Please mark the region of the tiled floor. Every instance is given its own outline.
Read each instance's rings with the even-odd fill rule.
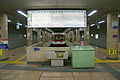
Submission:
[[[19,70],[21,71],[15,70],[0,70],[0,80],[117,80],[113,75],[108,72],[53,72],[37,71],[25,71]]]
[[[4,69],[5,65],[7,67],[9,67],[9,65],[5,63],[4,64],[0,64],[0,80],[120,80],[120,62],[118,63],[109,63],[101,64],[97,63],[95,64],[95,68],[89,71],[90,70],[85,70],[81,69],[82,71],[78,70],[80,71],[73,71],[65,72],[67,71],[60,72],[59,69],[64,69],[69,68],[67,69],[71,69],[73,68],[69,65],[65,66],[67,67],[56,68],[59,70],[55,71],[51,71],[47,70],[49,71],[41,70],[33,70],[36,68],[41,68],[41,67],[45,69],[48,69],[49,66],[45,67],[46,66],[42,66],[38,64],[25,64],[27,63],[21,64],[16,64],[12,65],[13,68],[16,67],[20,69],[12,69],[6,68]],[[13,53],[11,53],[9,54],[10,58],[8,61],[15,61],[22,56],[24,56],[26,54],[26,50],[25,49],[21,49]],[[105,54],[105,53],[98,50],[96,52],[96,57],[102,60],[106,59]],[[21,61],[26,61],[27,58],[26,57],[20,60]],[[28,68],[32,69],[30,70],[26,69]],[[107,65],[108,69],[106,67]],[[114,75],[119,75],[117,76]]]

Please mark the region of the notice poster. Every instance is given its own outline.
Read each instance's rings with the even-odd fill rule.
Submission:
[[[28,12],[28,20],[27,18],[28,22],[27,20],[28,24],[28,28],[42,28],[49,27],[47,28],[51,27],[49,28],[55,27],[53,28],[61,27],[65,28],[66,27],[86,27],[87,21],[86,10],[31,10],[29,11]]]

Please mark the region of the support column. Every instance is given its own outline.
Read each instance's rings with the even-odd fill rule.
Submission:
[[[109,12],[107,16],[107,58],[110,59],[118,59],[118,24],[119,20],[118,16],[118,12],[114,11],[115,12]]]
[[[52,33],[49,33],[49,41],[52,41]]]
[[[76,30],[76,43],[79,44],[80,42],[80,31],[78,27]]]
[[[74,29],[72,29],[72,42],[74,46]]]
[[[8,46],[9,48],[8,41],[8,24],[7,20],[8,20],[7,14],[3,13],[0,12],[0,60],[4,60],[8,59]]]
[[[67,41],[69,41],[69,31],[67,34]]]
[[[48,34],[48,41],[52,40],[51,39],[49,31]]]
[[[45,39],[46,35],[45,37],[45,31],[41,31],[43,32],[43,43],[47,42],[46,41]]]
[[[49,40],[49,32],[47,32],[47,43]]]
[[[27,28],[27,46],[32,45],[32,39],[33,33],[32,28]]]
[[[38,29],[38,32],[37,37],[39,44],[41,41],[41,29]]]
[[[85,28],[84,29],[84,44],[85,46],[89,45],[89,26]]]
[[[70,36],[70,30],[69,33],[69,41],[70,43],[70,38],[71,34]]]

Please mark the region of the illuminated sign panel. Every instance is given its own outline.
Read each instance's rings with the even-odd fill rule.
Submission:
[[[50,28],[54,27],[52,28],[63,27],[61,28],[68,27],[86,27],[87,20],[86,11],[87,10],[32,10],[28,11],[28,28],[43,28],[48,27],[46,28]]]

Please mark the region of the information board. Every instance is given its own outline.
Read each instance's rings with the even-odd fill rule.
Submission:
[[[60,27],[64,28],[65,27],[86,27],[87,20],[86,11],[87,10],[29,10],[28,13],[28,28],[43,28],[47,27],[50,28],[48,27],[52,28],[53,26],[53,28]]]

